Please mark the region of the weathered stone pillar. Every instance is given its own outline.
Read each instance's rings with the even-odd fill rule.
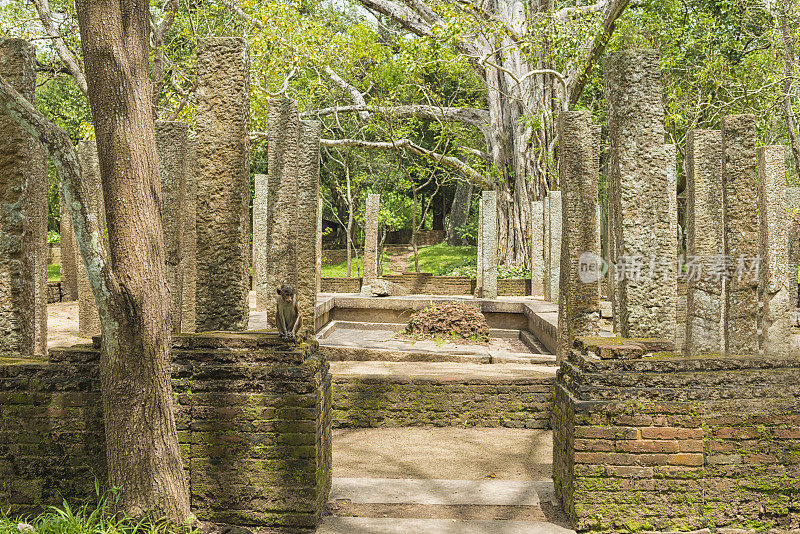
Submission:
[[[47,199],[46,160],[42,146],[16,124],[13,118],[0,110],[0,202],[0,357],[45,356],[47,352]],[[0,44],[0,74],[19,92],[30,101],[34,101],[36,78],[36,50],[29,42],[19,39],[1,39]]]
[[[797,221],[800,220],[800,187],[789,187],[787,190],[787,204],[790,218],[788,240],[789,238],[789,270],[788,274],[789,296],[789,305],[790,309],[800,306],[800,302],[798,302],[798,270],[800,262],[800,227]]]
[[[759,272],[761,288],[762,309],[761,324],[761,347],[766,355],[783,355],[789,353],[789,276],[788,246],[789,220],[786,202],[786,170],[785,165],[786,147],[782,145],[758,147],[759,233],[759,252],[761,260]]]
[[[196,160],[195,141],[189,139],[187,148],[184,206],[181,272],[182,272],[182,311],[181,328],[183,332],[195,332],[196,303],[196,285],[197,269],[196,260],[197,238],[196,213],[197,201],[197,176],[195,164]]]
[[[322,279],[321,275],[322,261],[322,251],[323,241],[322,237],[323,229],[323,202],[321,198],[318,200],[317,215],[316,240],[316,255],[317,253],[316,262],[316,292],[321,294],[322,288]]]
[[[296,287],[300,312],[305,321],[301,331],[313,336],[315,332],[315,314],[317,294],[319,256],[317,252],[317,237],[319,198],[320,156],[320,145],[321,123],[316,121],[305,121],[300,121],[300,135],[298,145],[298,165],[296,242]]]
[[[86,208],[90,214],[96,217],[102,234],[106,234],[106,219],[98,152],[95,139],[79,141],[77,152],[78,158],[82,169],[85,186],[84,192],[86,196]],[[101,324],[94,297],[80,252],[76,250],[79,311],[79,336],[85,338],[101,335]]]
[[[563,232],[562,195],[562,191],[550,191],[546,199],[548,219],[547,252],[549,269],[546,282],[549,284],[549,300],[557,303],[560,295],[561,259],[562,233]]]
[[[605,62],[605,92],[608,103],[608,127],[611,146],[609,173],[610,204],[614,251],[613,258],[619,268],[611,267],[612,275],[616,276],[615,309],[618,313],[619,333],[624,337],[652,337],[674,340],[676,329],[676,284],[674,279],[677,260],[676,214],[674,207],[675,190],[669,165],[674,166],[663,143],[665,135],[659,57],[655,50],[629,50],[612,53]]]
[[[731,264],[731,278],[725,285],[724,292],[725,298],[724,345],[726,354],[757,354],[759,349],[758,338],[758,277],[749,272],[758,255],[758,178],[756,148],[755,117],[751,115],[725,116],[722,121],[722,170],[724,218],[724,253]],[[746,269],[738,269],[742,263]]]
[[[62,194],[59,192],[60,206],[60,226],[61,248],[61,291],[62,301],[76,301],[78,297],[77,274],[77,248],[70,215]]]
[[[687,355],[722,353],[722,301],[723,273],[714,270],[722,259],[723,250],[721,157],[722,153],[722,136],[719,130],[695,130],[690,132],[687,137],[685,166],[686,170],[686,212],[685,216],[687,256],[686,336],[684,350]]]
[[[256,246],[261,248],[257,249],[257,264],[254,269],[257,278],[256,287],[257,306],[259,310],[266,310],[271,325],[274,320],[271,311],[275,308],[277,300],[277,288],[285,283],[295,285],[297,260],[296,256],[298,173],[298,144],[300,133],[300,124],[297,102],[287,98],[270,100],[268,124],[270,136],[266,184],[262,183],[254,205],[254,213],[257,208],[260,215],[254,221],[254,235],[258,235]]]
[[[477,236],[476,265],[476,282],[474,296],[480,299],[483,295],[484,276],[483,263],[483,213],[484,209],[482,197],[479,197],[478,203]]]
[[[597,148],[589,111],[569,111],[561,113],[559,120],[559,175],[563,205],[562,218],[561,274],[559,304],[559,324],[557,358],[561,360],[567,356],[576,336],[595,336],[599,331],[600,308],[599,303],[600,292],[599,229],[597,225],[599,169],[596,156]]]
[[[668,257],[656,263],[651,263],[650,267],[653,277],[661,276],[662,282],[670,284],[674,291],[674,311],[675,329],[673,337],[676,347],[676,351],[680,352],[685,344],[686,304],[685,291],[681,291],[682,295],[679,295],[678,286],[678,210],[677,187],[677,147],[673,144],[666,144],[664,147],[666,159],[668,202],[669,225],[668,230],[669,234],[672,238],[673,245],[667,253]]]
[[[378,232],[379,218],[380,194],[368,194],[366,203],[365,222],[365,241],[363,267],[363,280],[362,287],[369,286],[377,277],[378,273],[377,269],[378,265]]]
[[[263,310],[274,300],[271,296],[266,294],[269,287],[274,281],[269,279],[269,232],[270,226],[268,219],[269,185],[268,174],[255,174],[254,179],[253,224],[253,264],[252,275],[253,289],[256,293],[256,301],[257,309]],[[275,293],[276,288],[272,288],[270,293]],[[272,143],[277,142],[270,140],[270,148],[272,148]]]
[[[250,158],[249,149],[250,102],[250,68],[249,49],[242,38],[207,38],[198,41],[197,60],[197,139],[196,143],[197,195],[197,250],[196,327],[198,331],[227,330],[242,330],[247,328],[249,316],[248,294],[249,290],[249,243]]]
[[[497,217],[497,209],[496,192],[492,191],[483,191],[482,195],[483,209],[481,225],[483,237],[482,242],[483,298],[497,299],[497,253],[498,246]]]
[[[532,221],[532,240],[531,293],[535,296],[544,296],[544,278],[545,270],[544,255],[544,201],[540,200],[532,203],[531,217]]]
[[[155,125],[156,142],[159,159],[162,197],[162,218],[165,246],[166,278],[172,301],[173,321],[173,333],[181,333],[183,287],[182,270],[182,244],[184,228],[186,185],[186,169],[188,134],[188,124],[180,122],[157,121]]]

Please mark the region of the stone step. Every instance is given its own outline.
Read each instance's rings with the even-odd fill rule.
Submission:
[[[317,534],[563,534],[575,534],[572,530],[548,522],[489,520],[416,519],[402,518],[380,518],[328,516],[316,531]]]
[[[330,501],[346,500],[353,503],[372,504],[466,505],[491,506],[538,506],[544,501],[552,504],[557,502],[552,481],[501,480],[497,479],[469,480],[415,479],[357,478],[334,478],[332,485]]]

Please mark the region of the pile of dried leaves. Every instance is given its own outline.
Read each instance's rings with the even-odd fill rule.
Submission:
[[[444,337],[466,339],[488,342],[490,330],[482,313],[474,307],[465,304],[451,303],[433,305],[412,315],[409,323],[404,333],[415,337],[432,338],[439,338]]]

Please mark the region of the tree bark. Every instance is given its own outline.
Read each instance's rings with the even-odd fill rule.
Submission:
[[[800,146],[797,135],[797,122],[792,102],[792,90],[794,79],[795,52],[791,32],[789,7],[786,2],[778,1],[777,13],[773,13],[779,28],[783,44],[784,78],[782,86],[783,111],[788,133],[795,171],[800,177]]]
[[[77,0],[76,7],[98,148],[107,220],[111,268],[119,285],[120,300],[101,315],[103,338],[101,361],[101,378],[110,484],[121,488],[121,509],[134,517],[163,517],[180,524],[190,517],[188,491],[179,450],[173,410],[170,376],[171,310],[165,270],[165,249],[161,217],[161,193],[152,108],[152,88],[149,73],[149,1]],[[101,311],[103,295],[94,293]]]
[[[456,188],[453,201],[451,207],[450,216],[448,224],[446,238],[448,245],[453,246],[463,245],[467,244],[466,239],[461,237],[459,231],[468,221],[471,204],[471,199],[473,191],[473,183],[466,181],[459,181]]]

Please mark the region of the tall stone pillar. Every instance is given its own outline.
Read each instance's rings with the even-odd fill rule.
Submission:
[[[481,298],[483,295],[484,275],[483,264],[483,210],[484,210],[482,197],[479,197],[478,202],[477,236],[476,259],[476,283],[474,295],[477,298]]]
[[[197,256],[196,327],[198,331],[229,330],[243,330],[247,328],[249,316],[249,242],[250,158],[249,147],[250,105],[250,68],[249,49],[242,38],[207,38],[198,41],[197,60],[197,139],[196,144],[197,194]]]
[[[62,301],[76,301],[78,298],[77,275],[77,248],[70,215],[62,194],[59,192],[60,206],[60,226],[61,248],[61,291]]]
[[[560,295],[561,259],[562,233],[563,232],[562,191],[550,191],[547,198],[548,226],[547,244],[546,242],[549,269],[546,282],[549,288],[549,300],[557,303]]]
[[[756,260],[758,253],[758,178],[756,148],[755,117],[751,115],[725,116],[722,121],[722,170],[724,218],[724,253],[731,262],[731,277],[724,287],[725,300],[724,343],[726,354],[757,354],[759,349],[758,336],[758,277],[746,272],[738,272],[739,261],[749,265]]]
[[[720,262],[723,252],[721,155],[722,136],[719,130],[695,130],[690,132],[687,137],[685,166],[686,170],[686,210],[685,219],[688,269],[692,271],[687,273],[687,320],[684,352],[689,355],[722,353],[722,299],[723,275],[714,269]]]
[[[560,145],[558,166],[563,205],[562,218],[561,274],[559,304],[559,325],[557,355],[559,361],[567,356],[575,336],[594,336],[599,332],[600,302],[599,228],[597,224],[599,167],[595,156],[597,149],[589,111],[568,111],[561,114],[559,118]]]
[[[322,251],[323,241],[322,237],[323,229],[323,202],[320,197],[318,201],[317,214],[316,241],[316,272],[317,276],[316,287],[316,292],[321,294],[322,288],[322,279],[321,275],[322,261]]]
[[[253,222],[253,267],[252,271],[253,283],[253,289],[256,293],[256,301],[257,309],[264,310],[274,300],[271,295],[267,295],[268,287],[275,281],[268,278],[270,270],[268,266],[269,256],[269,232],[270,226],[268,219],[269,185],[268,174],[255,174],[254,179]],[[270,140],[270,149],[273,143],[278,142]],[[275,293],[275,288],[271,288],[270,293]]]
[[[660,60],[657,52],[650,50],[627,50],[610,54],[605,63],[605,93],[608,104],[608,126],[610,141],[609,189],[614,251],[613,255],[612,276],[616,276],[615,309],[618,313],[619,334],[625,337],[651,337],[674,340],[676,329],[676,284],[674,280],[677,258],[676,213],[674,207],[675,190],[669,165],[675,166],[668,156],[669,149],[663,144],[665,135],[661,83]]]
[[[86,207],[90,215],[96,217],[102,234],[106,234],[106,219],[98,152],[95,139],[79,141],[77,152],[78,158],[82,170],[86,196]],[[90,338],[101,334],[100,320],[93,294],[80,252],[76,250],[77,276],[79,311],[79,336],[85,338]]]
[[[182,274],[182,311],[181,328],[183,332],[195,332],[196,300],[196,287],[197,269],[196,260],[197,238],[196,212],[197,204],[197,184],[195,140],[189,140],[187,146],[187,156],[185,168],[185,189],[184,208],[181,270]]]
[[[257,306],[259,310],[274,310],[277,300],[276,289],[285,283],[294,285],[296,274],[296,242],[298,178],[298,145],[300,133],[300,124],[297,102],[287,98],[270,100],[268,123],[270,138],[268,157],[268,175],[265,183],[257,184],[257,197],[254,203],[254,238],[258,236],[256,245],[256,265],[254,269],[257,278],[256,287]],[[271,313],[267,313],[272,323]]]
[[[368,286],[378,277],[378,232],[379,218],[380,194],[368,194],[366,203],[365,222],[365,239],[363,269],[363,281],[362,286]]]
[[[296,287],[300,312],[305,321],[301,331],[313,336],[315,332],[315,314],[317,294],[319,256],[317,250],[317,237],[319,197],[321,122],[309,121],[300,121],[300,135],[298,145],[298,163],[296,244]]]
[[[164,232],[166,271],[167,282],[172,301],[173,323],[173,333],[180,333],[183,312],[182,243],[185,226],[183,220],[186,207],[186,170],[188,135],[188,124],[180,122],[157,121],[155,125],[156,142],[159,158],[162,196],[162,220]]]
[[[800,262],[800,226],[797,224],[800,219],[800,187],[789,187],[787,190],[787,204],[790,218],[789,223],[789,232],[788,236],[789,242],[789,270],[788,274],[789,296],[789,305],[790,309],[800,306],[800,302],[798,302],[798,270]]]
[[[483,209],[481,222],[482,232],[482,254],[481,259],[483,279],[483,298],[497,299],[497,251],[498,247],[497,216],[497,209],[496,192],[492,191],[483,191],[482,196]]]
[[[781,355],[788,354],[790,329],[789,320],[789,268],[788,247],[789,219],[786,202],[786,170],[785,165],[786,147],[782,145],[758,147],[759,232],[760,276],[762,306],[761,327],[761,347],[766,355]]]
[[[0,246],[0,357],[16,357],[45,356],[47,351],[47,207],[46,162],[44,152],[40,144],[17,125],[13,118],[0,110]],[[0,44],[0,74],[19,92],[30,101],[34,101],[36,78],[36,50],[29,42],[19,39],[1,39]]]
[[[544,200],[539,200],[532,203],[531,215],[532,223],[532,229],[531,233],[532,237],[531,248],[532,252],[531,277],[531,293],[535,296],[544,296],[544,275],[545,271],[544,254]]]
[[[662,282],[670,284],[674,291],[675,299],[674,315],[675,327],[673,338],[677,352],[682,351],[685,341],[686,307],[685,291],[681,291],[682,295],[678,295],[678,210],[677,187],[677,147],[673,144],[665,144],[664,148],[666,159],[667,183],[666,187],[669,192],[668,203],[669,224],[668,229],[669,235],[672,236],[673,245],[667,252],[668,256],[656,263],[651,263],[650,268],[654,277],[661,275]]]

